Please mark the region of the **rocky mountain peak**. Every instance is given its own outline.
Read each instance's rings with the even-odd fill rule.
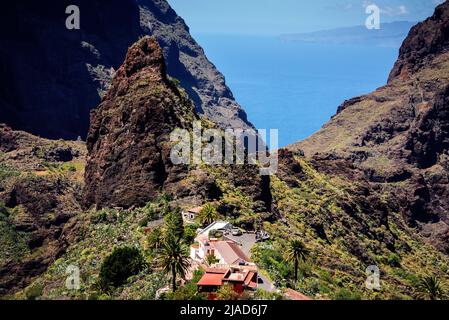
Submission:
[[[123,65],[126,72],[127,77],[130,77],[146,68],[151,68],[151,74],[159,77],[161,79],[166,77],[164,59],[162,51],[157,42],[154,38],[146,37],[132,46],[128,51],[125,61]]]
[[[449,50],[449,1],[446,1],[438,6],[432,16],[412,28],[400,49],[399,57],[392,70],[389,77],[389,82],[398,77],[407,78],[421,68],[432,59],[435,55]]]
[[[155,197],[165,184],[173,172],[169,156],[170,152],[168,143],[171,131],[178,127],[184,127],[195,118],[191,102],[170,82],[165,73],[165,65],[161,49],[154,38],[144,37],[129,49],[124,63],[117,72],[110,89],[100,105],[91,115],[91,126],[87,141],[89,156],[86,172],[85,205],[129,207],[135,205],[142,205]]]

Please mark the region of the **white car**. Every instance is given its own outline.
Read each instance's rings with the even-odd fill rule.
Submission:
[[[241,230],[237,228],[233,228],[231,232],[232,236],[241,236],[243,234]]]

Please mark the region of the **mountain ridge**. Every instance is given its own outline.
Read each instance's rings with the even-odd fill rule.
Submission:
[[[328,159],[342,159],[350,162],[363,171],[370,181],[380,188],[396,190],[398,197],[398,207],[409,224],[417,228],[442,251],[448,253],[447,235],[449,231],[449,205],[446,200],[448,191],[447,146],[448,135],[447,100],[449,80],[449,60],[447,35],[449,8],[449,3],[445,2],[437,7],[434,15],[412,29],[401,48],[399,57],[391,73],[388,83],[372,93],[346,101],[339,107],[336,115],[319,131],[310,137],[289,147],[292,150],[303,150],[307,156]]]
[[[191,36],[187,26],[165,0],[113,0],[109,3],[97,0],[59,1],[55,3],[49,0],[39,1],[24,0],[19,2],[7,2],[3,7],[5,17],[0,23],[0,82],[1,86],[0,121],[18,130],[24,130],[34,134],[53,139],[61,138],[75,140],[79,136],[86,137],[89,124],[89,112],[100,103],[102,95],[107,91],[115,71],[121,64],[128,48],[143,35],[154,35],[163,48],[169,74],[178,79],[193,101],[198,112],[224,127],[252,128],[245,113],[236,102],[222,75],[207,58],[202,49]],[[69,30],[65,29],[66,9],[67,5],[78,5],[82,22],[81,30]]]
[[[366,26],[356,26],[322,30],[311,32],[303,33],[285,34],[281,35],[281,39],[285,41],[294,41],[318,43],[337,44],[345,45],[349,44],[354,45],[371,45],[389,47],[393,47],[400,46],[411,28],[416,24],[416,22],[402,21],[396,21],[398,22],[382,23],[379,30],[374,29],[372,30],[367,29]]]

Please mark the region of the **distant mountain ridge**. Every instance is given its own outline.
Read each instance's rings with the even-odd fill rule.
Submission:
[[[433,16],[413,27],[401,47],[398,59],[390,74],[388,84],[369,94],[345,101],[338,109],[337,114],[319,131],[310,137],[289,147],[292,150],[302,150],[307,156],[330,160],[344,159],[363,171],[370,181],[383,192],[394,190],[395,198],[389,200],[401,214],[410,226],[416,227],[433,245],[443,252],[449,254],[449,131],[449,4],[447,1],[437,7]]]
[[[416,22],[398,21],[399,22],[386,23],[382,23],[380,30],[374,29],[370,30],[363,26],[344,27],[340,28],[317,31],[313,32],[281,35],[281,39],[288,41],[294,41],[316,43],[341,44],[370,45],[388,47],[399,47],[411,28],[416,24]]]

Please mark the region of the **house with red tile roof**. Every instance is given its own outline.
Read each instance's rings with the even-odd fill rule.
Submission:
[[[301,301],[308,301],[312,300],[312,299],[301,293],[289,288],[287,288],[284,294],[286,298],[290,300]]]
[[[258,277],[257,268],[255,265],[244,266],[240,265],[234,265],[226,269],[220,268],[209,268],[205,270],[205,273],[198,283],[198,291],[204,293],[208,293],[209,299],[214,300],[215,298],[215,293],[224,285],[231,285],[234,291],[239,294],[250,291],[255,291],[257,288],[257,281]]]
[[[239,244],[229,240],[218,240],[200,239],[198,242],[190,247],[190,258],[198,262],[204,262],[208,256],[213,255],[217,260],[219,265],[226,265],[226,266],[239,264],[243,265],[251,262],[250,260],[242,250]]]

